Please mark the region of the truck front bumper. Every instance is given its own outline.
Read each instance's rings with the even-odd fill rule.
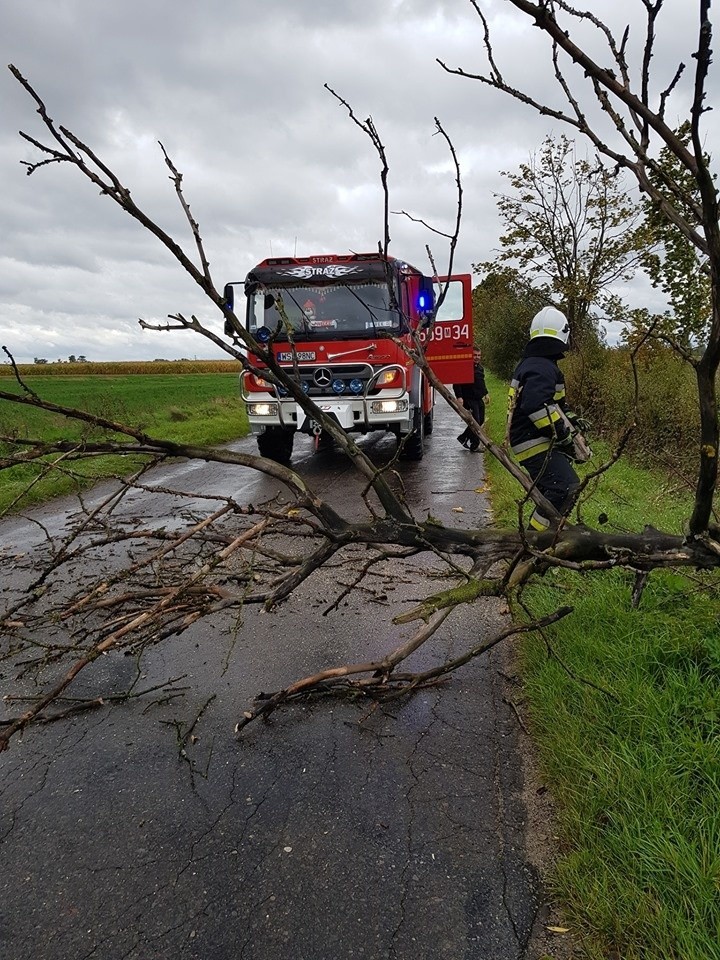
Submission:
[[[412,431],[412,412],[408,396],[389,399],[376,398],[332,399],[317,399],[316,404],[321,411],[331,417],[347,432],[369,432],[373,430],[390,429],[403,434]],[[307,433],[315,432],[315,423],[295,401],[274,399],[248,401],[245,406],[253,435],[262,433],[266,427],[272,426],[298,430]]]

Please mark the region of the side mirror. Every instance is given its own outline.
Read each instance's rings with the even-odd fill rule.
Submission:
[[[224,304],[225,310],[234,311],[234,286],[231,282],[224,286],[223,292]],[[233,325],[229,319],[225,319],[224,324],[224,334],[229,337],[233,336],[235,332]]]

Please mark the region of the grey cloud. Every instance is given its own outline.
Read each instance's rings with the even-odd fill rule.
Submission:
[[[468,0],[325,0],[303,5],[291,0],[210,0],[206,3],[134,0],[112,5],[89,0],[34,0],[5,5],[0,43],[5,62],[15,62],[45,99],[51,116],[68,126],[111,165],[148,214],[195,255],[192,240],[158,147],[160,139],[183,174],[187,199],[200,225],[217,282],[241,278],[256,261],[268,255],[374,249],[383,229],[378,160],[369,141],[322,86],[326,82],[348,101],[362,121],[371,114],[388,151],[392,210],[405,210],[442,230],[452,228],[455,214],[454,176],[443,141],[434,135],[433,117],[438,116],[454,143],[463,167],[465,219],[455,269],[490,257],[499,232],[493,193],[503,189],[499,169],[513,169],[538,147],[545,133],[563,128],[478,83],[446,74],[435,62],[435,56],[471,72],[484,72],[481,24]],[[86,346],[72,344],[67,351],[95,356],[190,355],[209,348],[173,334],[160,342],[136,329],[137,316],[161,320],[176,309],[212,317],[212,309],[159,243],[68,167],[49,166],[26,178],[18,161],[35,157],[35,151],[17,137],[18,128],[38,137],[42,132],[31,101],[9,74],[1,77],[0,162],[5,188],[0,195],[0,257],[0,331],[14,333],[31,352],[46,328],[49,342],[59,345],[75,328]],[[511,13],[503,0],[482,0],[494,27],[498,55],[510,79],[541,97],[560,103],[538,32]],[[658,65],[664,78],[679,58],[678,41],[695,33],[685,0],[668,0],[669,24],[660,31]],[[427,241],[444,254],[443,242],[404,217],[392,217],[393,252],[423,266]],[[621,23],[628,4],[607,0],[606,9]],[[684,92],[679,90],[674,109],[682,112]]]

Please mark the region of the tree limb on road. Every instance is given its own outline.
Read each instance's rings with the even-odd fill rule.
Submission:
[[[27,165],[30,175],[51,163],[68,164],[159,240],[208,297],[219,319],[230,323],[235,342],[224,340],[206,324],[177,312],[170,317],[181,328],[219,347],[249,370],[246,350],[260,358],[270,373],[341,448],[365,484],[362,502],[343,510],[326,502],[296,470],[259,456],[163,440],[131,426],[46,402],[18,379],[22,392],[0,391],[0,403],[26,404],[85,423],[90,430],[84,440],[41,441],[5,437],[0,470],[31,461],[52,470],[58,459],[112,453],[148,456],[160,463],[178,458],[227,464],[256,471],[281,483],[284,492],[261,504],[244,504],[208,497],[208,515],[174,531],[119,519],[118,509],[136,481],[125,482],[99,509],[87,511],[59,545],[46,531],[46,555],[29,588],[0,615],[0,658],[21,679],[30,675],[46,685],[44,694],[0,733],[0,749],[6,748],[13,735],[41,718],[84,668],[111,651],[139,652],[221,612],[253,605],[270,610],[331,562],[352,570],[351,583],[337,586],[337,597],[363,589],[379,601],[383,591],[372,587],[372,578],[386,576],[382,565],[412,556],[433,557],[441,584],[407,611],[390,610],[397,624],[416,617],[423,623],[409,641],[395,644],[386,656],[363,663],[349,662],[305,678],[270,696],[271,706],[249,709],[240,726],[291,698],[337,687],[371,696],[395,696],[441,678],[513,633],[533,631],[570,614],[564,606],[548,617],[472,640],[467,651],[434,671],[402,672],[397,668],[432,636],[460,605],[513,596],[531,579],[554,566],[581,572],[623,568],[641,573],[663,567],[691,567],[711,571],[720,567],[720,539],[709,518],[717,477],[718,430],[714,380],[720,358],[720,240],[712,179],[701,150],[699,128],[710,49],[705,1],[697,61],[691,150],[666,125],[663,114],[680,78],[668,82],[659,110],[650,108],[646,76],[637,95],[629,91],[625,41],[615,42],[594,15],[584,14],[608,39],[621,79],[593,62],[558,25],[556,11],[579,17],[565,2],[536,4],[509,0],[550,36],[556,52],[563,51],[585,68],[592,88],[617,129],[620,106],[628,108],[630,119],[620,133],[624,142],[636,145],[635,154],[623,154],[593,133],[569,84],[563,86],[572,109],[565,116],[549,110],[589,136],[597,148],[634,173],[654,199],[650,134],[658,135],[698,183],[703,216],[703,236],[688,225],[665,194],[656,199],[666,218],[707,253],[713,286],[713,318],[698,372],[698,402],[703,414],[695,503],[687,538],[647,528],[638,533],[608,534],[565,519],[543,535],[527,530],[523,520],[526,502],[545,503],[503,446],[495,443],[429,370],[419,341],[412,353],[428,379],[478,435],[488,454],[500,461],[519,483],[518,528],[461,529],[414,515],[394,460],[380,467],[302,391],[263,344],[256,342],[214,283],[201,234],[183,192],[182,177],[163,148],[163,155],[188,224],[198,263],[136,205],[128,189],[93,150],[65,127],[54,125],[40,97],[15,67],[9,68],[34,101],[50,142],[22,133],[43,158]],[[64,573],[75,559],[123,542],[128,554],[110,570],[99,565],[92,583],[78,583]],[[477,79],[541,108],[504,81],[495,64],[487,21],[481,13],[491,74]],[[376,127],[359,125],[385,158]],[[649,71],[653,32],[649,29],[642,70]],[[384,223],[382,249],[389,243],[389,228]],[[387,191],[387,165],[383,161],[383,189]],[[595,476],[612,467],[613,457]]]

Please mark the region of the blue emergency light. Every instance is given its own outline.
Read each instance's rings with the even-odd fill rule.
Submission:
[[[424,276],[419,279],[417,298],[417,310],[419,315],[424,318],[429,316],[432,312],[435,300],[434,293],[435,293],[432,279]]]

